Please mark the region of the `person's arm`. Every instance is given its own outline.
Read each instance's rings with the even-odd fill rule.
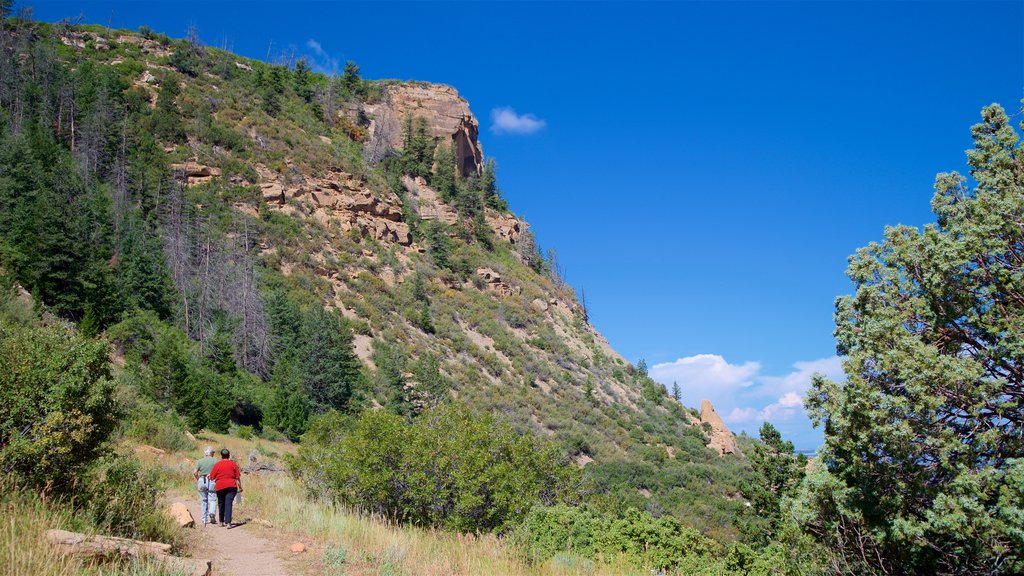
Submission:
[[[241,479],[241,473],[240,469],[236,463],[235,467],[236,477],[237,488],[239,493],[243,491]]]
[[[195,480],[198,481],[199,473],[199,467],[198,460],[193,471],[193,475]]]

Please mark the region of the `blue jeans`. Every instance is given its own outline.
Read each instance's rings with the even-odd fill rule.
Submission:
[[[203,525],[207,524],[211,516],[217,515],[217,496],[214,488],[215,484],[214,480],[209,480],[207,476],[200,476],[197,482],[197,488],[199,493],[200,507],[200,513]]]

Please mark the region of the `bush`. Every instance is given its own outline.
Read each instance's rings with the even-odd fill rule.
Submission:
[[[672,517],[655,518],[650,514],[633,508],[618,517],[563,505],[535,508],[513,535],[513,540],[532,562],[542,561],[562,553],[571,553],[587,558],[606,561],[622,557],[634,565],[661,570],[671,569],[691,557],[710,558],[717,550],[717,544],[694,529],[684,526]]]
[[[354,420],[334,413],[314,420],[310,431],[304,438],[296,468],[311,488],[324,490],[345,505],[417,525],[436,526],[465,532],[502,531],[523,518],[535,504],[554,504],[567,498],[576,475],[575,467],[566,466],[554,446],[529,435],[517,434],[509,425],[489,415],[478,415],[461,406],[448,405],[427,410],[409,425],[402,417],[380,411],[366,411]]]
[[[81,471],[96,458],[113,429],[117,417],[108,371],[106,342],[85,340],[64,326],[38,328],[13,326],[0,319],[0,466],[5,473],[13,473],[29,484],[49,491],[64,492],[72,488]]]
[[[89,484],[83,495],[84,504],[83,515],[89,522],[90,527],[102,533],[135,539],[168,543],[175,547],[183,545],[181,535],[173,520],[162,512],[160,501],[163,490],[163,482],[157,470],[143,468],[135,458],[115,454],[100,460],[95,468],[91,471]]]
[[[169,452],[180,452],[194,449],[194,445],[183,433],[184,425],[177,417],[168,414],[164,415],[153,413],[149,413],[137,417],[130,421],[126,430],[127,435],[136,440]]]

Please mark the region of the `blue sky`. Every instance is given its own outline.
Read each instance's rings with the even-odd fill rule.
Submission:
[[[336,3],[42,2],[33,2],[37,19],[54,20],[84,14],[86,21],[130,29],[144,24],[179,38],[193,22],[204,41],[256,59],[291,48],[325,70],[356,60],[367,78],[419,79],[455,85],[480,120],[484,152],[498,160],[500,183],[514,211],[528,219],[543,246],[556,248],[571,285],[585,290],[593,322],[628,360],[645,359],[661,382],[679,381],[688,406],[709,397],[731,427],[755,433],[762,419],[770,419],[801,448],[815,448],[821,437],[804,416],[799,402],[812,371],[840,374],[831,334],[833,298],[852,289],[844,274],[848,254],[880,236],[885,225],[929,223],[931,187],[936,172],[964,169],[964,154],[980,108],[994,101],[1016,111],[1024,92],[1024,2],[562,3]]]

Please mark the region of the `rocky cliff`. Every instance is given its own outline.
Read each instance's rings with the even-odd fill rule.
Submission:
[[[381,103],[365,105],[364,110],[371,117],[369,129],[371,146],[388,146],[394,149],[401,149],[402,143],[403,123],[407,117],[421,117],[426,120],[430,136],[451,141],[455,152],[458,166],[463,176],[481,172],[484,156],[478,139],[479,123],[470,111],[468,102],[459,96],[454,88],[444,85],[418,82],[386,85]]]

